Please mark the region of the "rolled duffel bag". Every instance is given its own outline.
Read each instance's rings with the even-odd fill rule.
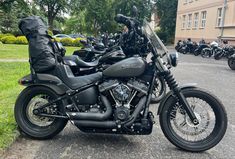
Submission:
[[[48,71],[52,69],[56,66],[56,56],[53,50],[52,45],[51,37],[49,36],[47,31],[47,27],[39,16],[31,16],[21,20],[19,23],[19,28],[26,37],[29,43],[29,53],[30,63],[32,67],[36,73],[42,73]]]

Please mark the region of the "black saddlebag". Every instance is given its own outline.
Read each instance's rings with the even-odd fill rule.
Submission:
[[[26,37],[29,43],[29,55],[31,67],[33,68],[36,73],[40,73],[48,71],[52,69],[56,66],[56,55],[54,50],[53,49],[53,45],[51,36],[49,36],[47,30],[47,26],[46,26],[41,18],[37,16],[31,16],[21,20],[19,23],[19,28]]]

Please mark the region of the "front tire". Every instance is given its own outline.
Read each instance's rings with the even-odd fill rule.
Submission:
[[[228,64],[231,70],[235,70],[235,58],[229,58],[228,60]]]
[[[201,55],[203,58],[210,58],[212,53],[211,54],[211,50],[205,49],[203,49]]]
[[[58,98],[58,96],[55,92],[50,89],[46,87],[40,86],[35,86],[33,87],[28,87],[21,92],[16,102],[14,111],[15,115],[15,119],[21,132],[22,132],[30,137],[37,139],[48,139],[53,137],[63,130],[67,123],[67,119],[52,118],[44,117],[40,117],[33,114],[33,109],[41,106],[49,102]],[[54,108],[59,112],[63,112],[63,108],[62,103],[58,103],[52,108]],[[52,111],[50,110],[44,110],[47,111]]]
[[[181,91],[189,103],[199,121],[199,125],[194,125],[189,118],[186,112],[174,97],[170,97],[165,104],[163,109],[160,115],[160,123],[162,130],[164,134],[171,143],[180,148],[187,151],[194,152],[198,152],[205,151],[213,147],[219,143],[223,137],[226,131],[227,127],[227,115],[223,105],[216,97],[200,89],[186,89]],[[198,102],[194,103],[196,100],[199,99]],[[214,119],[216,121],[211,121]]]
[[[223,56],[221,52],[217,53],[215,53],[214,58],[215,60],[219,60],[223,58]]]

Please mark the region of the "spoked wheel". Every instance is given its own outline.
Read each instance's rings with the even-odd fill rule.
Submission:
[[[210,58],[212,54],[210,50],[203,50],[201,54],[202,57],[205,58]]]
[[[166,92],[166,86],[164,82],[164,79],[162,78],[156,78],[155,85],[154,83],[154,88],[151,100],[151,103],[157,103],[165,96]]]
[[[206,92],[198,89],[184,89],[183,93],[194,112],[199,122],[197,125],[193,124],[186,112],[183,108],[174,97],[170,97],[170,98],[166,103],[160,115],[160,122],[163,132],[169,141],[176,146],[187,151],[198,152],[207,150],[215,146],[223,137],[226,131],[227,125],[227,116],[224,108],[221,102],[217,98]]]
[[[214,58],[215,60],[219,60],[223,58],[223,53],[219,52],[220,53],[215,53]]]
[[[228,64],[230,68],[230,69],[235,70],[235,58],[229,58],[228,60]]]
[[[62,131],[65,126],[67,122],[67,120],[65,119],[61,119],[49,117],[44,117],[36,115],[33,111],[33,110],[42,106],[58,98],[58,96],[51,90],[47,88],[39,86],[30,88],[27,88],[21,92],[16,102],[15,109],[15,118],[20,130],[27,135],[34,138],[41,139],[45,139],[53,137],[61,131]],[[57,114],[63,112],[63,109],[60,102],[44,109],[42,113]]]

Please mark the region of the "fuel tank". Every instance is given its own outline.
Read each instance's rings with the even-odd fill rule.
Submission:
[[[112,64],[122,60],[126,58],[126,56],[123,52],[122,50],[118,50],[114,51],[107,53],[100,58],[99,60],[101,63],[104,62],[110,64]]]
[[[120,78],[125,77],[134,77],[139,76],[143,74],[146,68],[146,61],[144,60],[140,57],[131,57],[114,64],[115,65],[112,65],[102,72],[104,76],[112,77],[116,77]]]

